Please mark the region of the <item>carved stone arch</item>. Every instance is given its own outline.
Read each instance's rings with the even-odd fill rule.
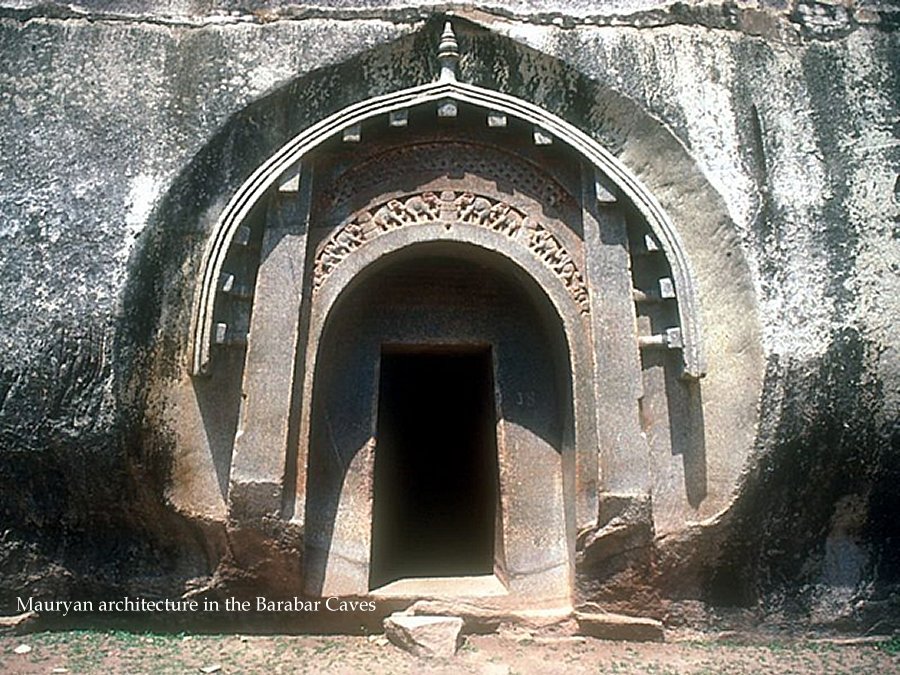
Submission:
[[[687,500],[693,508],[707,496],[705,441],[698,377],[703,374],[699,318],[690,267],[677,232],[663,209],[637,178],[592,139],[558,117],[525,100],[446,78],[441,81],[377,97],[345,108],[297,135],[260,166],[232,197],[216,222],[202,261],[193,317],[191,367],[193,379],[186,378],[204,412],[216,407],[218,392],[229,391],[229,428],[218,434],[215,414],[206,414],[204,431],[221,436],[221,466],[216,467],[229,519],[254,532],[265,522],[305,535],[306,476],[315,415],[315,378],[332,367],[319,358],[332,306],[375,265],[404,251],[423,251],[433,243],[489,252],[541,292],[565,338],[573,429],[564,451],[566,549],[591,545],[593,531],[625,512],[644,537],[653,535],[656,494],[662,495],[659,512],[671,513],[668,503],[684,501],[674,464],[684,464]],[[457,161],[442,174],[442,156],[422,163],[422,151],[456,145],[458,158],[473,150],[478,161]],[[704,284],[704,303],[709,297],[707,253],[687,226]],[[538,167],[534,172],[512,171],[496,179],[507,156]],[[358,577],[353,587],[326,587],[340,593],[369,593]],[[232,306],[244,311],[244,322],[228,323]],[[573,169],[568,174],[551,163],[564,161]],[[503,152],[485,160],[487,148]],[[371,185],[359,177],[367,171]]]
[[[305,472],[314,443],[313,425],[322,421],[315,411],[318,382],[324,369],[319,352],[333,341],[325,339],[327,329],[342,298],[366,284],[401,254],[415,254],[417,250],[444,244],[444,251],[455,251],[462,260],[472,257],[468,251],[477,251],[482,258],[498,261],[494,269],[517,279],[514,284],[532,286],[550,308],[565,348],[566,373],[571,389],[563,398],[568,406],[558,465],[544,468],[549,474],[531,472],[526,464],[519,471],[532,474],[529,480],[520,479],[501,486],[501,492],[527,494],[527,489],[545,491],[544,483],[559,484],[557,498],[539,497],[545,517],[531,524],[536,536],[544,536],[548,555],[556,561],[549,569],[515,569],[515,549],[525,545],[521,538],[509,537],[502,546],[510,567],[503,575],[509,596],[493,602],[515,606],[548,604],[552,606],[567,605],[574,572],[574,544],[577,531],[595,520],[597,508],[597,445],[589,326],[566,284],[526,248],[501,232],[463,221],[444,222],[435,220],[389,231],[353,251],[321,283],[309,325],[302,400],[296,503],[300,509],[322,478],[309,479]],[[371,518],[371,502],[353,496],[371,491],[371,468],[365,468],[377,442],[373,439],[354,454],[341,485],[341,505],[335,508],[333,528],[323,528],[320,522],[310,523],[298,512],[293,519],[313,528],[312,541],[326,529],[330,532],[327,546],[307,548],[307,592],[313,595],[355,595],[365,593],[370,545],[367,529],[353,525]],[[504,522],[500,530],[521,529],[523,524]],[[559,507],[555,519],[552,512],[554,504]],[[505,514],[506,518],[515,520],[516,514]],[[501,483],[507,480],[501,471]]]
[[[275,185],[296,183],[304,157],[328,140],[339,134],[352,138],[362,123],[380,116],[396,115],[420,106],[468,104],[495,115],[512,117],[535,126],[536,133],[548,143],[555,137],[573,149],[597,170],[596,195],[599,200],[615,200],[619,194],[632,203],[646,221],[671,266],[673,287],[676,294],[684,375],[700,379],[706,371],[699,306],[690,262],[674,223],[653,195],[628,168],[594,139],[558,116],[534,104],[514,96],[457,81],[445,74],[439,81],[372,98],[346,107],[300,133],[279,149],[246,180],[232,197],[213,228],[203,257],[193,313],[190,350],[192,375],[202,375],[208,372],[210,350],[218,335],[214,322],[214,309],[221,282],[224,261],[247,218]]]
[[[531,252],[535,259],[561,279],[568,294],[583,316],[590,312],[588,290],[583,273],[578,263],[553,232],[538,220],[509,203],[489,196],[468,191],[442,190],[439,194],[431,191],[393,199],[357,214],[338,229],[321,245],[313,261],[313,292],[317,292],[335,268],[355,251],[373,248],[368,244],[388,233],[416,225],[415,235],[419,234],[419,226],[426,224],[442,224],[448,234],[455,228],[465,231],[473,226],[479,231],[490,232],[502,235],[506,238],[494,240],[504,245],[497,250],[505,250],[508,240]],[[439,231],[438,239],[447,236]]]
[[[595,428],[595,403],[592,388],[592,357],[589,341],[589,328],[585,324],[580,304],[573,300],[570,289],[558,276],[534,259],[530,252],[503,234],[463,222],[455,222],[449,230],[442,222],[430,222],[406,230],[385,233],[375,241],[353,252],[332,278],[324,281],[319,292],[319,301],[310,320],[305,390],[311,393],[318,344],[328,318],[339,297],[364,270],[384,258],[403,249],[430,242],[451,242],[494,252],[502,256],[536,284],[545,295],[557,314],[567,340],[568,353],[573,383],[574,434],[572,451],[576,460],[578,480],[577,494],[573,495],[579,515],[575,518],[582,526],[593,521],[596,511],[597,442]],[[310,421],[309,402],[311,397],[304,396],[306,408],[300,418]],[[303,429],[300,436],[304,436],[309,432]],[[304,464],[301,456],[297,465]]]
[[[381,196],[405,199],[431,191],[467,189],[451,181],[439,185],[390,180],[376,160],[379,146],[396,148],[393,160],[417,143],[488,145],[533,161],[559,180],[551,160],[556,149],[580,180],[559,182],[578,200],[579,218],[550,230],[576,262],[588,288],[588,312],[584,315],[551,270],[545,287],[558,286],[559,307],[575,313],[568,325],[584,324],[592,353],[573,390],[589,378],[594,410],[578,419],[596,439],[568,453],[596,463],[596,470],[571,471],[567,519],[575,524],[578,572],[573,590],[581,597],[596,597],[622,542],[648,552],[655,536],[677,535],[715,521],[731,506],[759,430],[758,404],[766,366],[756,302],[758,287],[742,245],[743,231],[676,123],[654,116],[653,107],[599,65],[573,61],[559,51],[534,49],[497,27],[465,26],[465,72],[483,88],[446,80],[384,95],[387,89],[428,78],[426,47],[435,24],[284,84],[235,113],[176,177],[151,219],[129,275],[124,316],[128,359],[135,359],[134,405],[159,432],[139,439],[148,451],[171,453],[170,499],[176,509],[199,522],[231,527],[235,565],[258,592],[302,592],[306,571],[302,549],[310,533],[296,486],[300,465],[303,386],[308,377],[309,305],[315,294],[311,286],[316,250],[350,215],[372,206],[356,189],[360,182],[328,172],[334,150],[344,151],[348,166],[386,180]],[[680,238],[688,247],[700,297],[711,366],[703,381],[684,377],[700,323]],[[348,196],[328,219],[306,218],[311,202],[333,189]],[[510,203],[527,215],[540,212],[516,202],[499,183],[497,192],[473,189],[473,193]],[[640,178],[640,185],[595,147],[599,140]],[[667,328],[683,328],[686,349],[670,349]],[[652,190],[679,228],[675,230],[645,186]],[[567,128],[560,117],[590,135],[587,141]],[[368,67],[376,61],[393,64],[390,70]],[[347,106],[351,96],[372,97]],[[519,247],[529,263],[535,256]]]

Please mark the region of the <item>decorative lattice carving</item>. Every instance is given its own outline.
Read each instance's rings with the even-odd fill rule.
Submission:
[[[400,147],[360,163],[335,182],[335,191],[328,195],[324,204],[325,210],[340,210],[350,204],[361,194],[377,193],[387,185],[401,185],[412,170],[418,178],[431,176],[462,175],[468,174],[487,177],[493,180],[515,186],[518,191],[529,196],[551,210],[559,211],[572,198],[563,187],[546,173],[515,155],[496,150],[453,141],[442,141]]]
[[[379,206],[359,212],[326,240],[316,255],[313,272],[313,289],[318,289],[333,270],[352,252],[384,233],[398,228],[428,223],[442,223],[447,230],[459,223],[490,229],[523,244],[562,280],[582,314],[589,314],[589,298],[583,276],[574,260],[555,235],[540,223],[503,201],[467,192],[442,191],[439,195],[434,192],[426,192],[401,199],[393,199]]]

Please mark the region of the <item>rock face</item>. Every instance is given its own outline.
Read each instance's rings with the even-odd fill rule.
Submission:
[[[433,657],[450,657],[455,654],[459,645],[460,633],[464,621],[457,617],[435,616],[411,616],[400,614],[393,614],[384,620],[385,634],[395,645],[418,656]]]
[[[208,13],[196,3],[99,0],[61,4],[0,0],[0,87],[5,99],[0,155],[0,615],[16,614],[19,595],[44,599],[198,595],[364,595],[370,590],[373,517],[377,521],[378,349],[450,347],[483,350],[488,434],[500,450],[478,509],[486,554],[469,573],[513,586],[521,570],[538,570],[517,597],[587,606],[700,627],[725,620],[860,630],[897,628],[900,615],[900,452],[900,367],[895,329],[900,313],[900,151],[896,141],[900,104],[898,10],[892,3],[759,2],[753,6],[624,1],[609,8],[586,2],[480,2],[478,11],[453,15],[458,45],[442,39],[445,3],[231,1]],[[459,51],[458,79],[546,111],[603,148],[622,170],[599,171],[558,130],[469,102],[434,100],[425,108],[336,125],[312,164],[299,162],[249,200],[231,232],[218,229],[234,198],[299,135],[350,106],[438,80],[440,43]],[[676,282],[679,268],[690,276],[708,366],[705,377],[681,377],[686,297]],[[432,257],[372,278],[350,256],[362,241],[369,251],[423,245]],[[202,298],[210,297],[210,373],[193,372],[194,328]],[[342,287],[359,313],[317,314],[309,297]],[[490,256],[446,259],[450,244],[489,250],[517,263],[501,269]],[[650,222],[671,223],[678,245],[659,240]],[[213,249],[222,253],[222,269],[202,283]],[[477,322],[454,311],[467,303],[477,309]],[[627,188],[639,184],[652,198],[642,203]],[[306,340],[312,325],[326,340]]]

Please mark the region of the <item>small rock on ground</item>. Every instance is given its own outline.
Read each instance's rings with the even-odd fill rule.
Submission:
[[[385,636],[395,645],[417,656],[436,657],[449,657],[454,655],[459,645],[460,632],[464,621],[458,617],[434,616],[413,616],[396,613],[384,619]]]

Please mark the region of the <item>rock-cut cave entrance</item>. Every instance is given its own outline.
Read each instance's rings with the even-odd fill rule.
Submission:
[[[684,248],[667,214],[631,171],[584,132],[530,101],[455,80],[456,47],[449,26],[441,39],[439,80],[354,103],[298,133],[250,175],[228,203],[209,236],[193,314],[191,365],[212,456],[223,458],[219,476],[230,519],[249,530],[285,518],[304,548],[297,561],[303,592],[309,596],[464,597],[504,608],[569,607],[575,597],[576,533],[596,527],[604,505],[636,499],[642,515],[657,464],[685,444],[684,461],[699,466],[695,495],[705,499],[705,460],[699,390],[671,401],[680,374],[693,381],[704,374],[696,290]],[[650,410],[662,449],[649,448],[640,410]],[[221,391],[229,392],[227,433],[216,432]],[[669,414],[692,419],[689,435],[669,428]]]
[[[403,246],[360,271],[338,299],[319,341],[310,411],[310,449],[305,482],[306,590],[312,596],[372,594],[374,598],[461,597],[509,607],[544,605],[556,607],[569,603],[571,572],[564,471],[572,471],[572,401],[567,343],[562,324],[536,282],[499,253],[466,242],[437,239]],[[420,225],[415,233],[430,237],[466,236],[468,230],[459,222],[449,233],[443,225]]]
[[[498,490],[497,452],[492,360],[490,347],[430,347],[426,349],[382,347],[377,416],[377,449],[375,458],[372,545],[370,584],[372,589],[400,578],[486,575],[493,573]]]

